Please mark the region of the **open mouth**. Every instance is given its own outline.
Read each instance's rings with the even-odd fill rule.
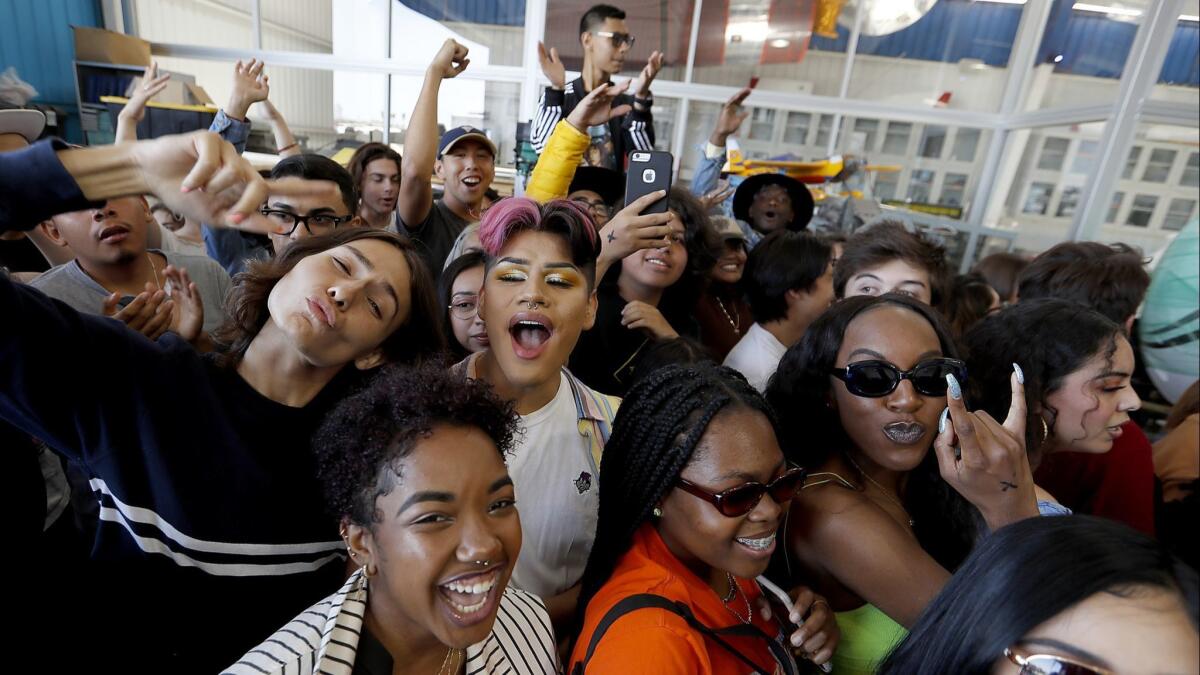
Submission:
[[[318,323],[326,325],[331,328],[336,324],[336,316],[331,307],[315,298],[309,297],[306,302],[308,310],[311,315]]]
[[[1122,424],[1115,425],[1107,427],[1107,431],[1110,436],[1114,440],[1118,438],[1123,434]]]
[[[115,225],[105,228],[100,232],[99,239],[102,243],[118,243],[125,240],[128,236],[131,229],[123,225]]]
[[[486,620],[493,612],[502,589],[499,582],[503,566],[488,572],[461,576],[437,586],[439,598],[443,600],[454,623],[464,627]]]
[[[465,177],[460,181],[469,188],[474,188],[479,186],[482,182],[481,178],[475,176]]]
[[[666,260],[657,256],[648,255],[644,259],[645,263],[658,271],[670,271],[673,266]]]
[[[765,536],[751,537],[739,537],[735,541],[755,556],[768,556],[774,551],[776,538],[776,532],[773,531]]]
[[[891,441],[899,445],[912,445],[919,442],[925,435],[926,429],[924,425],[916,422],[895,422],[884,426],[883,431],[884,435]]]
[[[548,317],[535,313],[523,312],[515,315],[509,322],[509,330],[514,350],[519,358],[530,360],[538,358],[545,350],[554,331],[553,324]]]

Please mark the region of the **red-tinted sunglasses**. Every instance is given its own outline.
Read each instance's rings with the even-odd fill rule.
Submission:
[[[740,517],[752,511],[758,504],[764,494],[769,494],[776,503],[783,504],[791,500],[803,485],[807,475],[807,469],[793,466],[769,483],[749,482],[715,493],[709,491],[680,477],[678,481],[679,488],[714,505],[719,512],[728,517]]]

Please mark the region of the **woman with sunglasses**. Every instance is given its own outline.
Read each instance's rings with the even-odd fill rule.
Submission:
[[[767,398],[781,415],[783,445],[792,461],[811,469],[805,488],[793,501],[784,535],[786,556],[778,556],[772,575],[783,581],[805,580],[827,597],[836,614],[844,640],[832,661],[838,673],[869,673],[914,622],[970,548],[950,516],[976,506],[991,530],[1038,513],[1031,472],[1024,453],[1024,409],[1019,371],[1009,370],[1013,407],[1003,425],[985,413],[968,412],[960,389],[967,375],[945,323],[934,309],[905,294],[851,297],[831,307],[785,355],[768,388]]]
[[[455,363],[473,353],[485,351],[490,344],[486,331],[486,327],[479,313],[479,297],[483,283],[485,267],[485,259],[482,251],[474,250],[463,254],[450,261],[443,271],[439,281],[439,297],[443,310],[443,327],[451,355]]]
[[[1169,554],[1158,542],[1117,522],[1085,516],[1028,519],[998,531],[981,543],[917,622],[912,631],[879,668],[883,675],[1173,675],[1200,672],[1200,596],[1196,571]]]
[[[820,663],[829,660],[838,636],[824,600],[801,588],[793,611],[771,614],[761,611],[763,592],[754,579],[765,572],[787,504],[804,480],[804,470],[787,464],[776,439],[774,414],[761,396],[733,369],[704,365],[670,365],[636,381],[618,413],[601,468],[602,489],[596,539],[583,576],[578,621],[581,626],[570,660],[572,673],[643,673],[691,675],[734,672],[795,673],[788,638]],[[786,637],[782,627],[787,620],[804,626]],[[659,602],[634,608],[636,602]]]

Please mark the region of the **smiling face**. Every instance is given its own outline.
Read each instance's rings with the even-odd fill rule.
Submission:
[[[668,547],[679,559],[693,569],[704,568],[729,572],[741,578],[754,578],[765,571],[775,546],[775,536],[788,504],[778,504],[768,495],[763,495],[755,508],[741,517],[727,517],[706,500],[677,488],[669,491],[661,503],[662,515],[657,524],[660,533]],[[679,475],[713,494],[749,482],[768,483],[784,471],[784,458],[770,422],[762,413],[739,406],[724,409],[714,417],[702,435],[690,460]]]
[[[621,275],[628,275],[634,282],[647,288],[664,289],[672,285],[682,277],[688,262],[688,255],[685,243],[685,231],[684,226],[678,215],[671,211],[672,217],[667,226],[671,228],[670,245],[651,249],[643,249],[626,257],[622,261]]]
[[[478,311],[479,294],[482,288],[485,267],[481,264],[461,271],[452,284],[450,302],[450,320],[455,339],[463,348],[472,353],[484,351],[490,345],[484,322]],[[469,314],[468,318],[460,318],[459,314]]]
[[[373,160],[366,165],[361,183],[359,187],[362,201],[369,210],[376,213],[390,213],[395,209],[400,183],[400,168],[394,160],[384,157]]]
[[[748,214],[752,225],[756,230],[765,234],[785,228],[792,223],[794,216],[793,204],[789,192],[782,186],[774,184],[762,187],[755,195],[748,210]]]
[[[288,340],[307,362],[315,366],[324,367],[342,365],[372,354],[389,335],[404,323],[409,315],[411,304],[411,271],[402,252],[391,244],[375,239],[361,239],[304,258],[273,287],[267,300],[271,322],[286,335]]]
[[[53,228],[50,232],[52,238],[68,245],[84,268],[125,264],[139,256],[143,256],[147,249],[147,227],[151,222],[148,207],[144,199],[136,196],[108,200],[102,208],[60,214],[53,217],[50,222]]]
[[[573,263],[566,241],[560,235],[535,231],[521,231],[510,237],[485,275],[480,311],[486,325],[492,353],[510,384],[519,388],[537,387],[559,376],[559,371],[566,363],[582,331],[592,327],[595,317],[596,299],[588,284],[586,274]]]
[[[351,214],[341,199],[337,184],[330,181],[312,181],[305,179],[298,179],[313,184],[314,193],[295,196],[272,196],[265,205],[269,210],[282,211],[296,215],[344,217]],[[311,236],[330,233],[337,227],[344,227],[344,224],[335,226],[310,220],[307,228],[298,221],[290,234],[269,234],[273,249],[276,254],[293,241]],[[272,223],[279,225],[286,224],[278,217],[269,217]]]
[[[349,525],[350,544],[357,560],[368,561],[379,571],[369,580],[368,625],[379,635],[422,636],[430,634],[444,645],[461,649],[485,640],[492,628],[500,600],[518,556],[522,538],[512,482],[495,443],[479,428],[440,425],[416,441],[410,453],[395,466],[381,469],[391,474],[380,479],[392,489],[375,500],[376,516],[371,526]]]
[[[905,260],[897,258],[877,266],[861,270],[852,276],[846,284],[845,297],[860,295],[876,296],[891,292],[903,293],[916,298],[927,304],[932,302],[932,285],[928,271]]]
[[[475,212],[479,212],[486,190],[490,187],[495,175],[495,159],[490,147],[481,141],[470,138],[464,138],[453,145],[437,160],[435,167],[436,175],[444,182],[444,195]]]
[[[888,395],[876,398],[855,396],[848,391],[844,382],[830,375],[833,403],[839,415],[842,427],[857,449],[872,462],[890,471],[901,472],[912,470],[921,462],[931,445],[937,430],[937,420],[946,405],[945,398],[927,396],[916,391],[910,380],[905,379]],[[905,372],[926,359],[942,356],[941,346],[933,327],[920,315],[897,305],[882,305],[863,312],[849,323],[834,365],[841,369],[854,362],[877,360],[887,361]]]
[[[1117,336],[1115,351],[1110,360],[1106,354],[1107,346],[1089,359],[1084,366],[1064,378],[1060,387],[1046,397],[1046,402],[1053,412],[1052,432],[1054,449],[1093,453],[1104,453],[1111,450],[1113,443],[1121,434],[1121,425],[1129,421],[1129,412],[1140,407],[1140,399],[1129,383],[1135,364],[1133,351],[1127,339]]]
[[[1065,657],[1073,661],[1124,675],[1153,675],[1195,673],[1200,669],[1200,640],[1177,593],[1151,587],[1136,587],[1115,592],[1099,592],[1036,627],[1023,637],[1019,646],[1024,655],[1045,654]],[[992,670],[997,675],[1017,675],[1020,668],[1001,655]]]
[[[724,240],[722,251],[709,275],[713,281],[729,284],[735,284],[741,280],[746,265],[747,257],[744,240],[733,238]]]
[[[594,33],[586,33],[581,36],[585,57],[590,59],[590,63],[609,75],[614,75],[621,72],[626,57],[630,48],[629,44],[623,44],[619,47],[614,47],[612,38],[595,35],[594,32],[606,32],[614,34],[629,34],[629,29],[625,20],[610,17],[605,19],[604,23],[593,29]]]

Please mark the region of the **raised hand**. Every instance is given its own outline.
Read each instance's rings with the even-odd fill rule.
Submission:
[[[827,601],[807,587],[801,586],[788,593],[793,599],[793,610],[789,620],[799,627],[789,638],[789,643],[800,655],[818,665],[826,664],[831,658],[840,640],[840,632],[833,613]]]
[[[714,189],[697,198],[700,203],[706,212],[711,210],[726,200],[731,195],[735,192],[735,188],[731,186],[727,180],[721,180]]]
[[[599,85],[577,104],[566,120],[578,130],[585,133],[589,127],[605,124],[611,119],[628,113],[632,107],[628,104],[620,105],[615,108],[611,106],[613,100],[628,89],[630,84],[628,81],[618,85],[604,83]]]
[[[623,308],[621,324],[629,329],[641,329],[647,331],[657,339],[670,339],[678,337],[678,333],[673,329],[657,307],[641,301],[631,301]]]
[[[724,147],[728,137],[736,133],[739,127],[749,115],[749,111],[742,108],[742,104],[752,91],[747,87],[738,92],[722,105],[716,124],[709,140],[715,146]]]
[[[658,190],[639,198],[614,215],[599,232],[601,240],[601,259],[611,264],[639,250],[656,248],[669,244],[669,238],[672,231],[668,224],[672,217],[670,212],[642,215],[641,212],[667,195],[664,190]]]
[[[947,396],[947,411],[943,413],[934,445],[942,477],[965,498],[977,507],[992,530],[1024,518],[1038,515],[1036,490],[1025,447],[1026,406],[1022,372],[1014,363],[1014,371],[1010,377],[1012,403],[1003,424],[998,423],[985,411],[968,412],[963,399],[960,385],[952,375],[947,376],[950,386]]]
[[[146,104],[152,98],[165,89],[170,78],[170,73],[158,74],[158,63],[153,61],[146,71],[139,86],[134,91],[121,111],[118,117],[126,117],[136,124],[144,118]]]
[[[638,98],[647,98],[650,94],[650,88],[653,81],[661,69],[663,64],[664,56],[661,51],[655,50],[648,59],[646,64],[635,80],[636,84],[632,89]]]
[[[163,272],[168,284],[165,290],[175,308],[169,328],[189,342],[195,342],[200,335],[204,320],[204,310],[201,295],[185,269],[168,265]]]
[[[467,57],[469,52],[468,48],[451,39],[447,39],[437,53],[429,67],[429,72],[442,79],[452,79],[465,70],[470,62]]]
[[[538,56],[540,65],[543,73],[551,83],[552,88],[559,90],[565,89],[566,69],[560,58],[556,48],[550,48],[548,51],[543,43],[539,41],[538,46]]]
[[[246,119],[246,114],[252,104],[267,100],[269,96],[269,82],[263,74],[264,63],[252,58],[247,64],[239,60],[235,65],[232,92],[225,110],[226,114],[242,120]]]
[[[142,334],[154,341],[171,327],[174,304],[164,291],[157,289],[152,283],[147,283],[143,292],[139,294],[125,307],[118,309],[118,305],[121,295],[115,292],[106,297],[102,305],[102,313],[125,323],[129,328]]]

